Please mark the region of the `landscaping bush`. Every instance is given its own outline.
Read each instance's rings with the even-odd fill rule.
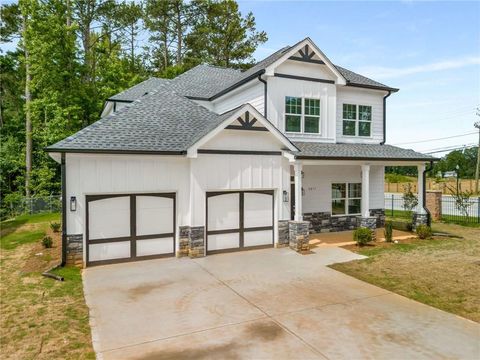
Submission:
[[[372,241],[373,241],[373,237],[372,230],[368,228],[362,227],[357,229],[356,229],[353,234],[354,240],[359,246],[363,246]]]
[[[43,238],[42,243],[45,248],[52,248],[53,242],[52,238],[49,236],[47,236]]]
[[[53,232],[58,233],[60,231],[61,225],[61,224],[57,222],[54,222],[50,223],[50,228],[51,228]]]
[[[426,225],[418,225],[416,228],[416,233],[420,239],[426,239],[431,238],[432,234],[432,232],[431,227],[430,227]]]
[[[403,221],[397,220],[399,221],[394,220],[392,221],[391,221],[393,229],[399,230],[402,231],[412,231],[413,227],[413,226],[412,222]]]
[[[384,229],[385,241],[388,242],[392,242],[393,240],[393,224],[391,221],[387,221],[385,224],[385,231]]]

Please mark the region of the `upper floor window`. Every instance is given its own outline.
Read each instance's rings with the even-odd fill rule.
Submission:
[[[295,132],[314,133],[318,134],[320,131],[320,99],[316,99],[296,97],[285,97],[285,128],[286,132]]]
[[[372,107],[367,105],[343,104],[343,135],[352,136],[358,136],[367,137],[371,136]]]

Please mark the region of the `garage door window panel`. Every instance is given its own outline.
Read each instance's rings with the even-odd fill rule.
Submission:
[[[89,240],[114,238],[131,237],[130,226],[130,198],[127,196],[122,196],[96,200],[89,203]]]
[[[173,228],[172,215],[174,203],[173,199],[159,196],[136,196],[136,236],[160,234],[169,234],[173,233]]]

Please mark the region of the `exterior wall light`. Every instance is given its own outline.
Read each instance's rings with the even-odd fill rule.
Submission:
[[[74,212],[74,210],[75,212],[77,208],[77,204],[76,197],[75,196],[71,196],[70,199],[70,211]]]
[[[285,189],[283,192],[283,202],[287,203],[288,201],[289,203],[289,194]]]

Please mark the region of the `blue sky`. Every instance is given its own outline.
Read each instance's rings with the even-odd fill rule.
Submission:
[[[251,10],[255,15],[258,29],[267,31],[269,41],[258,48],[255,54],[257,60],[286,45],[291,45],[308,35],[334,63],[343,66],[400,90],[388,99],[387,110],[387,143],[417,150],[427,150],[474,143],[478,141],[478,134],[428,142],[405,144],[411,142],[446,137],[475,132],[474,122],[480,120],[475,114],[475,108],[480,105],[480,2],[422,2],[410,1],[394,2],[254,1],[238,1],[243,14]]]

